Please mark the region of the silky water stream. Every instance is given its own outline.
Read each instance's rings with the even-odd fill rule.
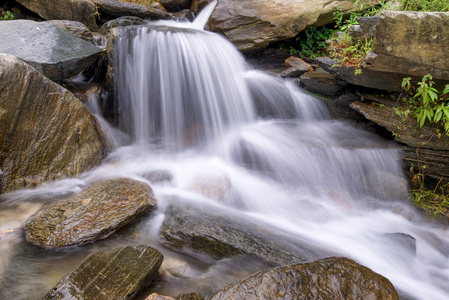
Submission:
[[[115,103],[120,107],[122,128],[126,128],[126,133],[103,123],[115,148],[99,167],[78,177],[57,182],[32,190],[24,190],[1,196],[4,204],[0,213],[0,265],[1,299],[39,299],[90,252],[125,245],[148,244],[160,249],[166,257],[164,280],[151,288],[155,291],[173,296],[183,292],[197,291],[208,295],[225,285],[264,268],[263,262],[244,257],[218,260],[193,252],[175,253],[159,245],[158,229],[165,217],[164,211],[171,202],[195,203],[199,215],[208,213],[200,208],[214,206],[222,211],[308,242],[335,255],[351,258],[388,278],[405,299],[449,299],[449,234],[437,225],[426,223],[408,203],[398,152],[388,142],[341,121],[330,119],[326,109],[320,101],[304,93],[291,83],[250,68],[234,46],[219,35],[202,30],[207,16],[207,11],[193,23],[157,22],[145,26],[120,28],[115,49]],[[107,239],[88,245],[58,250],[43,250],[27,244],[18,228],[29,215],[44,203],[78,192],[86,185],[96,180],[115,176],[128,177],[150,183],[158,200],[158,210],[137,226],[123,230]],[[412,244],[391,237],[390,233],[416,239],[416,254]],[[203,191],[200,186],[218,182],[217,192]],[[89,109],[101,118],[92,98]],[[123,144],[125,134],[132,143]]]

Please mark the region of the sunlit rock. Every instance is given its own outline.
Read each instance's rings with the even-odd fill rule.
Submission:
[[[38,246],[49,248],[70,246],[83,244],[107,237],[118,229],[139,219],[155,208],[156,202],[150,186],[142,182],[123,178],[102,181],[89,185],[79,194],[71,198],[55,202],[45,206],[28,220],[25,227],[27,241]]]
[[[294,37],[300,32],[305,29],[307,25],[315,25],[320,26],[332,21],[334,12],[340,10],[345,13],[359,10],[360,6],[349,0],[334,1],[330,0],[304,1],[305,0],[297,1],[286,0],[278,1],[254,0],[220,0],[208,23],[209,28],[213,31],[218,32],[223,34],[233,42],[239,50],[246,51],[252,51],[265,48],[270,43]],[[370,7],[379,3],[379,0],[365,0],[364,5],[365,9]]]
[[[59,81],[74,76],[93,64],[100,55],[103,50],[75,36],[64,30],[46,22],[39,22],[24,20],[0,21],[0,39],[3,41],[0,44],[0,53],[13,55],[28,63],[53,81]]]
[[[46,181],[75,176],[88,169],[99,164],[104,155],[104,142],[102,133],[98,129],[94,118],[88,111],[83,103],[65,89],[44,77],[40,72],[13,56],[0,54],[0,130],[0,168],[3,173],[1,192],[6,192],[26,187],[34,186]]]
[[[397,292],[392,284],[388,279],[357,263],[347,258],[338,258],[332,257],[308,263],[279,267],[260,272],[226,287],[221,290],[211,297],[210,300],[233,299],[243,299],[247,300],[266,299],[338,299],[344,300],[357,299],[399,299]]]
[[[147,300],[176,300],[173,298],[168,296],[164,296],[156,293],[154,293],[150,294],[147,298],[144,299]]]
[[[129,16],[135,16],[140,18],[149,19],[171,19],[172,15],[161,9],[155,8],[148,5],[137,3],[128,2],[116,0],[96,0],[95,2],[99,10],[106,12],[106,13],[116,17]]]
[[[64,277],[44,298],[45,300],[66,299],[102,299],[106,300],[113,299],[134,299],[138,293],[151,283],[158,276],[158,270],[162,262],[163,258],[162,254],[154,248],[146,246],[141,246],[133,247],[128,246],[105,252],[96,252],[87,257],[75,270]]]
[[[93,38],[93,37],[92,33],[87,26],[82,23],[77,21],[59,20],[51,20],[47,22],[55,26],[65,30],[69,32],[79,38],[84,40],[88,42],[92,42]]]

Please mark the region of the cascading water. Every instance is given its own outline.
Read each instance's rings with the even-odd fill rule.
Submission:
[[[107,239],[92,245],[48,254],[26,245],[18,234],[0,240],[1,259],[0,276],[2,280],[1,299],[35,299],[37,289],[42,295],[70,269],[66,266],[69,260],[79,261],[80,253],[127,243],[144,243],[159,246],[157,232],[168,204],[177,201],[211,204],[223,210],[252,220],[260,226],[267,226],[317,245],[335,254],[351,258],[389,278],[405,299],[447,299],[449,294],[449,237],[446,231],[423,221],[403,199],[407,197],[397,150],[385,141],[343,122],[329,119],[325,108],[318,100],[300,91],[293,84],[249,68],[242,57],[229,42],[218,35],[200,30],[207,19],[203,14],[195,24],[168,22],[151,23],[147,26],[119,29],[115,51],[116,101],[120,108],[121,120],[134,141],[130,145],[118,147],[101,166],[74,179],[70,179],[33,190],[25,190],[5,195],[6,202],[16,204],[11,214],[23,214],[23,219],[39,207],[43,200],[79,191],[82,186],[99,179],[114,176],[125,176],[150,183],[158,200],[159,210],[141,225],[133,237]],[[205,262],[187,261],[192,271],[159,289],[161,293],[176,296],[184,286],[206,294],[244,276],[237,266],[246,266],[250,272],[256,269],[250,262],[232,261],[230,268],[225,260],[212,262],[207,257],[208,268],[204,267]],[[219,180],[225,188],[224,192],[212,195],[197,188],[200,184]],[[391,234],[408,235],[416,239],[416,255],[409,244],[391,238]],[[4,231],[17,226],[0,215],[2,222],[0,230]],[[149,177],[156,172],[167,174],[168,180],[154,181]],[[49,283],[42,278],[57,277]],[[17,288],[15,282],[25,283]]]

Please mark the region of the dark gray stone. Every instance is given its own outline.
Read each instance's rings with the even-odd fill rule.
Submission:
[[[80,22],[75,21],[61,20],[51,20],[47,22],[59,28],[66,30],[77,37],[84,40],[88,42],[92,42],[93,38],[92,32],[91,32],[87,26]]]
[[[81,39],[76,37],[68,32],[49,23],[24,20],[0,21],[0,39],[3,41],[0,44],[0,53],[13,55],[28,63],[50,79],[56,81],[76,75],[94,63],[101,53],[101,49]]]
[[[100,34],[107,36],[112,28],[127,26],[134,25],[143,25],[148,24],[148,22],[138,17],[128,16],[123,16],[125,17],[120,17],[116,19],[109,21],[102,25],[99,31]]]
[[[97,0],[95,1],[98,6],[100,10],[105,12],[116,17],[129,16],[135,16],[141,18],[148,19],[146,18],[155,19],[171,19],[174,17],[169,13],[160,9],[154,8],[150,6],[136,3],[124,2],[117,0]]]
[[[147,246],[139,246],[133,247],[128,246],[105,252],[96,252],[87,257],[75,270],[64,277],[44,298],[45,300],[68,299],[110,300],[111,299],[134,299],[136,295],[152,282],[158,275],[158,271],[163,259],[162,254],[155,249]]]
[[[255,256],[275,265],[291,264],[315,259],[329,255],[329,252],[310,245],[305,241],[291,238],[267,227],[263,227],[244,219],[221,212],[216,208],[210,207],[176,204],[169,207],[165,213],[165,219],[160,229],[161,242],[165,245],[176,248],[189,248],[199,252],[206,253],[216,258],[230,257],[240,254],[247,254]]]
[[[321,71],[308,72],[300,76],[300,85],[307,90],[311,92],[320,94],[325,95],[331,97],[335,97],[343,93],[344,89],[341,86],[337,85],[337,81],[334,75],[327,72],[321,70]]]

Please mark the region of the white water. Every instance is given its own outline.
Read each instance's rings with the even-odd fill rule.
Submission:
[[[99,167],[76,178],[58,182],[33,190],[24,190],[3,196],[15,211],[1,216],[0,231],[18,227],[35,208],[36,204],[67,194],[79,192],[83,186],[101,178],[124,176],[147,182],[153,187],[160,208],[138,228],[136,236],[117,239],[112,238],[65,252],[45,252],[26,245],[20,235],[6,235],[0,241],[2,256],[0,275],[4,283],[0,295],[7,299],[34,299],[36,294],[43,294],[67,272],[67,262],[71,260],[76,266],[80,253],[127,242],[152,244],[159,247],[157,231],[164,217],[164,210],[170,202],[181,201],[210,204],[258,223],[276,227],[282,232],[299,237],[337,254],[351,258],[388,278],[405,299],[449,299],[449,236],[445,230],[423,222],[407,202],[406,195],[400,191],[402,172],[397,151],[384,141],[342,122],[329,119],[325,108],[318,100],[303,93],[290,83],[250,69],[231,44],[218,35],[199,30],[199,24],[192,27],[166,22],[153,27],[134,27],[121,30],[116,64],[117,76],[116,88],[119,92],[116,100],[121,109],[123,122],[134,142],[127,147],[115,140],[117,149]],[[191,290],[210,292],[247,274],[232,263],[258,269],[249,262],[232,261],[229,268],[226,260],[217,262],[204,258],[203,262],[187,261],[191,269],[184,274],[185,278],[176,277],[175,284],[191,286]],[[390,237],[390,233],[406,233],[416,239],[416,256],[404,240]],[[168,174],[171,179],[156,181],[154,174]],[[203,187],[217,182],[220,187],[211,192]],[[162,291],[175,296],[179,291],[161,287]],[[10,215],[21,215],[12,223]],[[204,270],[206,260],[210,266]]]

